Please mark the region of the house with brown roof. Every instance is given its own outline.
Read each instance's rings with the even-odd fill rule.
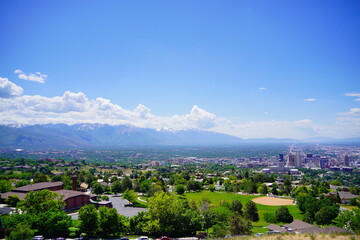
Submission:
[[[6,200],[10,195],[14,195],[18,196],[20,200],[24,200],[27,194],[32,191],[37,191],[47,189],[54,192],[58,193],[59,197],[62,196],[62,200],[66,203],[65,210],[70,211],[78,209],[85,205],[90,203],[90,198],[94,197],[79,191],[69,190],[64,190],[63,188],[64,184],[61,182],[42,182],[28,185],[13,189],[9,192],[1,194],[1,199]]]
[[[265,228],[267,228],[270,230],[267,232],[269,235],[276,234],[286,233],[288,232],[286,228],[285,230],[285,228],[274,224],[270,224],[270,225]]]
[[[16,192],[27,193],[31,191],[37,191],[47,189],[51,191],[55,191],[63,189],[64,184],[62,184],[64,183],[60,181],[58,182],[44,182],[36,183],[20,187],[16,188],[11,190],[11,192]]]
[[[294,220],[292,223],[283,225],[286,229],[298,230],[301,229],[314,227],[314,225],[298,220]]]
[[[330,192],[324,196],[331,197],[333,197],[337,195],[338,192],[340,199],[340,200],[342,204],[348,204],[352,198],[358,198],[359,196],[360,195],[355,195],[349,192],[345,191],[340,191],[336,192]]]
[[[68,190],[60,190],[56,191],[61,198],[62,196],[62,200],[66,203],[65,210],[70,211],[78,209],[85,205],[90,203],[90,200],[91,196],[82,192],[78,191]]]
[[[270,224],[270,225],[266,227],[269,229],[268,234],[273,234],[288,233],[292,232],[304,234],[308,233],[312,234],[323,233],[329,234],[336,233],[346,233],[350,232],[346,230],[335,226],[325,227],[322,228],[299,220],[294,220],[292,223],[281,226]]]

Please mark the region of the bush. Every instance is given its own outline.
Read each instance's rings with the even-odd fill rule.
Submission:
[[[276,223],[278,222],[276,218],[275,213],[266,212],[265,214],[264,212],[264,220],[269,223]]]
[[[33,235],[34,235],[35,231],[31,229],[29,225],[18,224],[15,229],[11,232],[8,238],[10,240],[31,240]]]
[[[293,221],[293,217],[290,213],[290,212],[286,206],[282,206],[278,209],[277,209],[275,214],[276,216],[277,221],[280,222],[287,223],[291,223]]]
[[[101,195],[101,200],[105,201],[109,201],[109,197],[105,195],[103,195],[102,197]]]

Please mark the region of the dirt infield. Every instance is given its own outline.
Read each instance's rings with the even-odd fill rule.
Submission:
[[[293,200],[289,199],[285,199],[272,197],[261,197],[251,200],[254,202],[258,204],[266,205],[271,206],[278,206],[289,205],[293,205]]]

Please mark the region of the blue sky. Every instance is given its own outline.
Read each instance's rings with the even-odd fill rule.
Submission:
[[[222,132],[245,138],[258,137],[286,137],[301,138],[321,136],[338,137],[360,137],[360,3],[356,1],[148,1],[4,1],[0,3],[0,104],[0,123],[9,124],[14,122],[30,124],[41,123],[58,123],[97,122],[113,124],[131,124],[141,127],[173,129],[194,128]]]

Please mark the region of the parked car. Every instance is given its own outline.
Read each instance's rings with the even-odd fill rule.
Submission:
[[[44,240],[45,238],[43,236],[39,235],[37,236],[36,236],[32,239],[35,240]]]
[[[163,236],[160,238],[156,240],[172,240],[172,239],[166,236]]]
[[[129,238],[127,237],[121,237],[120,240],[129,240]]]
[[[54,240],[66,240],[66,239],[62,237],[59,237]]]
[[[140,236],[142,237],[138,237],[137,240],[148,240],[150,239],[146,236]]]

